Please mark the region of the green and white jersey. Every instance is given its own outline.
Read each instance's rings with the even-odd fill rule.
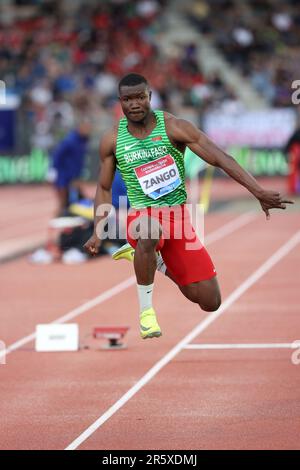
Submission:
[[[184,155],[172,145],[167,135],[165,125],[164,112],[160,110],[154,111],[156,119],[156,126],[150,135],[144,139],[139,139],[130,134],[127,127],[128,123],[127,118],[122,118],[119,124],[117,140],[116,153],[117,167],[121,173],[127,188],[127,193],[131,207],[138,208],[153,206],[171,206],[185,203],[187,197],[185,185]]]

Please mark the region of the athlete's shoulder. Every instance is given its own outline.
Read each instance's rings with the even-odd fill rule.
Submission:
[[[173,122],[177,120],[176,116],[175,116],[172,114],[166,111],[163,111],[164,119],[165,119],[165,123],[169,125],[172,125]]]
[[[103,156],[115,153],[117,139],[118,131],[118,124],[115,124],[114,126],[104,132],[100,140],[100,152]]]
[[[168,112],[164,111],[164,115],[165,121],[166,126],[171,129],[176,129],[181,127],[182,126],[190,125],[191,123],[188,121],[184,119],[176,117],[176,116]]]
[[[164,111],[163,112],[164,118],[166,131],[169,137],[172,137],[174,133],[174,128],[176,128],[177,124],[177,117],[172,114],[168,112]]]
[[[169,137],[178,142],[183,143],[187,143],[189,140],[188,135],[192,131],[196,129],[194,125],[191,122],[181,118],[179,118],[168,112],[164,112],[165,124],[167,133]]]

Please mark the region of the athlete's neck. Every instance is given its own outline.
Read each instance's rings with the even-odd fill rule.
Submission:
[[[127,119],[128,123],[128,131],[136,137],[142,137],[151,133],[156,126],[156,118],[155,113],[151,110],[145,117],[142,121],[136,122],[132,121],[129,119]]]

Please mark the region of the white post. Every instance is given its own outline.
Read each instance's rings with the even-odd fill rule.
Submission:
[[[0,339],[0,365],[5,365],[6,363],[6,344],[2,341]]]
[[[0,105],[5,105],[6,103],[6,86],[4,81],[0,80]]]

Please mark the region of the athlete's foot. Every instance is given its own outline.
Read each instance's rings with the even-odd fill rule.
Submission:
[[[129,243],[126,243],[113,253],[112,258],[115,260],[125,259],[129,261],[133,261],[134,257],[134,253],[135,251]]]
[[[142,339],[144,339],[156,337],[160,337],[162,334],[160,327],[157,321],[155,312],[153,308],[149,308],[141,313],[140,316],[140,334]]]

